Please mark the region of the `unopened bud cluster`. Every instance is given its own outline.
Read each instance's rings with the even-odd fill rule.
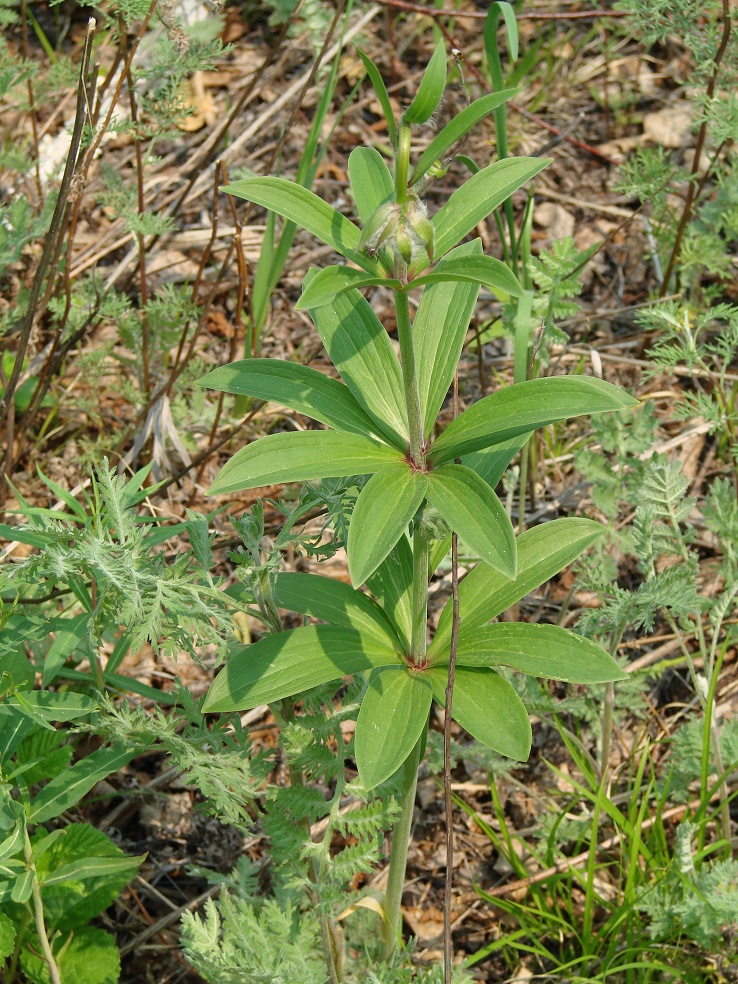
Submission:
[[[380,206],[369,219],[361,237],[360,245],[368,251],[372,258],[384,247],[391,253],[394,275],[404,280],[407,273],[407,267],[422,255],[427,253],[428,261],[433,262],[433,228],[427,217],[427,209],[417,196],[411,195],[406,203],[402,204],[391,202]]]

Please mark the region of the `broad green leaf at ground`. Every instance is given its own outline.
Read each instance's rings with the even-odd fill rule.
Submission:
[[[384,643],[374,635],[335,625],[317,625],[267,635],[252,645],[237,647],[215,679],[203,704],[203,712],[243,710],[290,696],[354,673],[377,667],[402,664],[401,658],[389,642]]]
[[[362,435],[321,430],[308,431],[292,431],[267,436],[257,440],[238,451],[221,470],[207,493],[214,495],[288,482],[300,482],[362,474],[369,474],[394,466],[405,460],[400,452]]]
[[[431,448],[430,459],[438,464],[507,440],[563,419],[635,407],[639,403],[621,388],[597,378],[581,376],[555,376],[531,380],[500,389],[469,407],[447,427]]]
[[[387,469],[373,476],[362,490],[354,507],[350,523],[347,547],[349,570],[352,582],[356,588],[364,583],[384,560],[403,534],[424,499],[429,482],[425,474],[411,469],[406,463],[397,468]]]
[[[443,207],[433,216],[432,223],[434,230],[434,253],[439,258],[453,247],[514,192],[551,163],[551,159],[531,158],[509,158],[492,163],[474,175],[452,194]]]
[[[557,625],[498,622],[494,624],[460,631],[458,644],[457,663],[464,666],[486,666],[505,665],[530,675],[582,684],[595,684],[628,678],[628,674],[620,668],[611,655],[594,642]]]
[[[570,564],[606,531],[604,526],[591,520],[582,518],[562,518],[527,530],[517,538],[517,573],[514,579],[508,579],[487,565],[479,564],[459,585],[460,614],[465,630],[487,623]],[[429,658],[435,659],[447,653],[451,635],[452,608],[450,600],[441,614],[437,630],[428,652]]]
[[[448,464],[429,472],[427,495],[429,501],[443,517],[448,524],[483,561],[508,578],[514,578],[516,573],[516,544],[514,532],[508,514],[489,485],[472,470],[462,465]]]
[[[393,199],[394,187],[392,176],[382,155],[375,148],[359,146],[349,154],[348,167],[352,191],[361,222],[365,226],[377,209]]]
[[[358,249],[360,234],[359,228],[329,204],[307,189],[289,180],[279,177],[268,176],[244,178],[222,188],[225,193],[251,201],[273,211],[310,232],[340,254],[355,261],[370,273],[376,272],[377,266],[366,255],[362,255]]]
[[[415,350],[418,391],[425,436],[431,433],[444,400],[450,389],[463,346],[470,320],[479,292],[478,283],[450,282],[433,283],[424,288],[413,323],[413,341]],[[482,250],[481,239],[476,239],[471,242],[455,248],[435,266],[436,271],[442,271],[447,263],[480,255]]]
[[[358,290],[349,290],[338,294],[332,303],[311,311],[310,315],[332,362],[362,408],[396,447],[406,450],[408,439],[407,414],[400,366],[386,330],[369,304]]]
[[[430,680],[425,674],[404,668],[388,668],[372,674],[370,684],[363,698],[356,726],[355,749],[357,767],[365,788],[372,789],[393,775],[413,750],[427,722],[433,694]]]
[[[457,666],[452,701],[452,718],[477,740],[502,755],[521,761],[528,760],[531,744],[531,727],[528,713],[512,686],[493,670]],[[447,682],[447,667],[431,668],[428,672],[433,688],[433,696],[438,703],[445,707],[445,690]]]
[[[376,437],[376,426],[358,404],[348,388],[342,383],[315,369],[297,363],[270,359],[252,358],[219,367],[199,380],[199,385],[210,389],[279,403],[336,429]]]
[[[314,574],[293,572],[283,572],[278,575],[275,588],[275,601],[278,606],[347,628],[378,635],[381,640],[395,646],[400,645],[391,621],[379,604],[367,595],[338,580]]]

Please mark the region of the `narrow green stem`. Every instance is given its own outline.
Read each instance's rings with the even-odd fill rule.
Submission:
[[[422,539],[416,530],[413,539],[413,575],[412,598],[412,624],[410,657],[415,666],[422,666],[425,660],[427,645],[427,602],[429,575],[429,553],[428,544]]]
[[[402,205],[406,203],[407,199],[410,147],[411,129],[407,123],[401,120],[398,136],[398,144],[395,169],[395,197],[398,204]]]
[[[61,976],[53,954],[46,930],[41,890],[32,856],[32,846],[26,829],[25,836],[24,852],[26,863],[33,873],[33,882],[32,893],[35,924],[42,952],[47,965],[52,984],[61,984]]]
[[[419,467],[423,464],[423,429],[418,390],[414,350],[410,317],[408,295],[403,292],[395,292],[396,319],[402,366],[403,382],[407,408],[410,443],[410,453],[413,463]]]
[[[404,885],[408,850],[412,828],[418,768],[423,737],[423,735],[402,767],[402,777],[404,791],[401,802],[401,813],[393,829],[388,878],[384,908],[385,918],[382,924],[382,934],[384,954],[387,960],[391,959],[401,937],[401,904]]]

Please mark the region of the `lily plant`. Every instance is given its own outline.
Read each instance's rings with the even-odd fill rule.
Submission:
[[[624,391],[600,379],[582,376],[555,376],[514,383],[478,400],[442,429],[436,423],[452,382],[481,286],[503,299],[524,297],[523,287],[507,265],[483,253],[481,240],[463,241],[479,224],[551,161],[508,157],[481,169],[451,194],[430,218],[420,195],[431,178],[443,171],[448,150],[475,125],[516,93],[504,90],[475,100],[442,129],[413,163],[412,128],[428,121],[442,100],[447,76],[446,50],[439,44],[410,106],[396,121],[378,68],[360,53],[386,116],[393,166],[374,148],[358,147],[349,156],[349,177],[361,227],[303,186],[279,177],[248,177],[223,189],[300,225],[347,261],[308,272],[297,308],[307,310],[341,381],[297,363],[258,358],[236,362],[209,373],[201,384],[216,390],[277,402],[325,425],[311,430],[274,433],[249,443],[227,461],[209,491],[216,495],[281,483],[367,475],[350,520],[347,548],[351,585],[316,574],[283,572],[277,576],[273,604],[321,622],[270,634],[249,645],[236,645],[205,699],[205,712],[238,711],[285,699],[349,675],[364,674],[366,682],[355,731],[355,759],[362,785],[371,790],[394,775],[403,790],[402,811],[393,832],[388,883],[384,902],[386,951],[390,955],[399,938],[401,900],[417,778],[433,701],[444,707],[451,648],[453,614],[450,600],[430,641],[427,616],[429,580],[447,552],[453,530],[480,562],[459,584],[453,717],[471,736],[502,755],[525,762],[531,748],[531,728],[526,708],[499,666],[549,679],[598,684],[626,676],[610,655],[595,644],[559,626],[491,621],[573,561],[605,531],[599,524],[584,518],[558,518],[516,536],[510,519],[494,490],[506,468],[536,428],[583,415],[622,410],[637,403]],[[393,292],[399,360],[387,331],[361,290],[377,286]],[[413,319],[409,297],[420,294]]]

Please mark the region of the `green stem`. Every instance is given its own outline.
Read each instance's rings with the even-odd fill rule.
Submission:
[[[401,120],[398,136],[398,144],[395,171],[395,194],[396,202],[401,205],[405,204],[407,200],[408,180],[410,149],[411,127]]]
[[[401,904],[404,885],[408,850],[412,827],[420,752],[424,737],[422,735],[413,751],[402,766],[402,777],[404,791],[401,802],[401,813],[393,829],[388,878],[384,908],[385,918],[382,924],[382,939],[385,959],[390,960],[396,949],[401,936]]]
[[[414,666],[422,666],[425,661],[427,645],[427,600],[429,576],[429,551],[427,542],[422,539],[416,530],[413,539],[413,575],[412,598],[412,624],[410,658]]]
[[[32,893],[35,924],[42,952],[48,967],[50,977],[52,984],[61,984],[61,976],[53,954],[46,930],[41,890],[32,856],[32,846],[26,829],[25,834],[24,852],[27,866],[33,872],[33,882]]]
[[[408,295],[403,292],[395,292],[396,319],[402,366],[403,382],[407,408],[410,443],[410,455],[414,465],[420,468],[423,464],[423,428],[418,391],[412,331],[410,319]]]

